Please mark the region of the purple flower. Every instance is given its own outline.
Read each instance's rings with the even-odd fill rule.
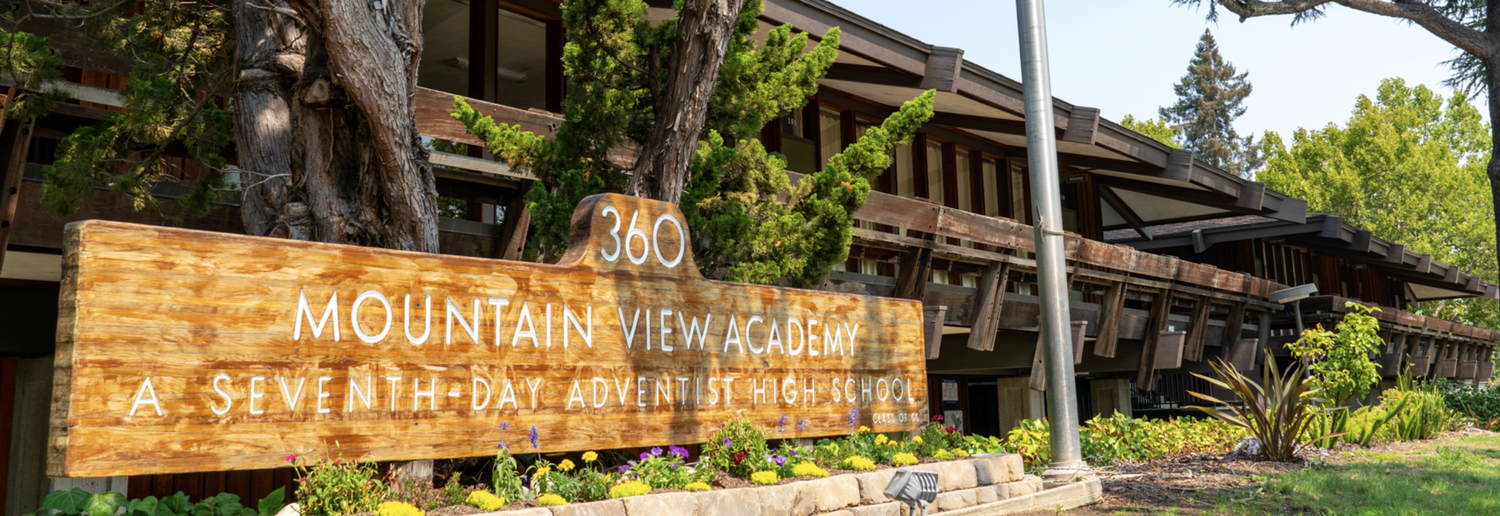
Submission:
[[[806,418],[802,418],[798,417],[797,420],[797,431],[801,432],[806,430],[807,422]]]
[[[857,407],[851,407],[847,415],[848,425],[852,433],[857,428],[860,420],[860,412]]]
[[[532,425],[528,434],[528,439],[530,440],[532,448],[539,448],[538,440],[539,436],[536,426]]]
[[[653,456],[660,456],[663,452],[661,448],[657,447],[653,447],[650,451],[650,455]]]
[[[686,448],[680,447],[673,445],[669,445],[669,452],[680,457],[685,460],[688,459],[690,454]]]
[[[680,463],[674,462],[670,465],[670,469],[674,470],[678,468],[679,464]]]
[[[644,460],[648,459],[651,455],[647,452],[642,452],[639,456],[640,460],[644,461]]]
[[[729,447],[733,447],[733,443],[730,439],[726,438],[722,438],[721,441],[724,446]]]
[[[795,456],[799,454],[798,453],[796,450],[790,450],[790,452],[789,452],[791,456]]]
[[[779,419],[777,424],[778,432],[785,433],[786,431],[787,415],[784,413],[782,413]]]
[[[784,457],[778,456],[774,458],[774,462],[779,466],[784,466],[785,464],[787,459]]]
[[[509,446],[506,444],[502,442],[497,445],[497,449],[504,449],[508,451],[510,450]]]
[[[623,474],[630,470],[631,466],[632,465],[626,464],[628,465],[622,465],[618,467],[618,473]]]
[[[510,423],[507,421],[505,421],[500,424],[499,428],[502,430],[508,430],[510,427]]]

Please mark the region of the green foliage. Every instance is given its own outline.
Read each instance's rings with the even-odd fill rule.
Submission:
[[[180,491],[173,495],[159,499],[153,496],[126,501],[125,495],[114,491],[98,494],[89,493],[79,488],[68,491],[59,490],[51,493],[45,498],[40,511],[54,511],[57,516],[115,516],[123,507],[124,511],[120,516],[272,516],[283,508],[284,488],[277,488],[257,503],[255,508],[243,507],[238,496],[230,493],[222,493],[205,499],[196,504],[190,503],[186,495]]]
[[[1354,396],[1364,396],[1380,379],[1378,367],[1370,358],[1372,354],[1384,348],[1384,342],[1379,335],[1379,321],[1369,314],[1380,311],[1378,307],[1362,305],[1349,300],[1345,306],[1356,310],[1348,313],[1336,326],[1336,333],[1325,330],[1320,326],[1305,330],[1299,340],[1285,345],[1288,351],[1303,363],[1316,381],[1318,387],[1334,405],[1343,405]]]
[[[381,481],[375,461],[349,461],[327,458],[311,461],[293,455],[288,457],[302,480],[296,491],[300,514],[308,516],[339,516],[363,512],[373,512],[386,497],[390,487]]]
[[[1448,408],[1454,412],[1483,427],[1494,427],[1500,424],[1500,390],[1490,385],[1484,385],[1474,386],[1440,379],[1435,386],[1443,394],[1443,398]]]
[[[1228,408],[1196,407],[1206,413],[1242,428],[1260,442],[1262,454],[1269,459],[1279,461],[1293,461],[1300,450],[1311,441],[1332,436],[1312,434],[1308,431],[1320,413],[1315,409],[1325,403],[1314,380],[1304,377],[1301,364],[1293,364],[1284,375],[1275,365],[1274,356],[1267,350],[1262,382],[1258,384],[1242,374],[1231,364],[1221,359],[1211,363],[1218,379],[1195,374],[1215,386],[1233,392],[1238,399],[1238,403],[1234,404],[1197,392],[1188,392],[1193,396]]]
[[[1382,393],[1382,405],[1404,404],[1403,410],[1399,411],[1378,438],[1382,440],[1404,441],[1433,438],[1452,427],[1453,414],[1446,404],[1443,393],[1433,384],[1421,383],[1412,378],[1409,365],[1398,377],[1397,386]]]
[[[828,162],[828,166],[791,186],[782,156],[771,154],[753,137],[766,123],[803,106],[838,53],[839,31],[831,28],[810,52],[806,33],[793,34],[789,24],[771,30],[758,46],[754,39],[762,2],[747,0],[736,24],[708,106],[706,124],[680,204],[692,232],[696,263],[708,277],[755,283],[785,283],[810,288],[820,284],[834,265],[845,260],[852,237],[852,213],[864,204],[870,180],[889,167],[892,149],[904,143],[931,115],[935,92],[926,92]],[[564,120],[553,141],[491,120],[456,98],[454,116],[510,166],[532,170],[540,179],[527,195],[534,230],[528,240],[529,249],[543,260],[555,259],[567,250],[572,211],[580,200],[595,193],[623,191],[629,180],[623,168],[608,159],[607,152],[629,138],[641,143],[647,138],[657,113],[673,107],[653,104],[667,72],[659,68],[669,57],[676,39],[676,18],[653,24],[645,20],[645,4],[639,0],[582,0],[565,5],[563,23],[570,37],[564,52],[564,68],[571,87],[564,103]]]
[[[964,446],[963,434],[956,427],[944,426],[942,415],[934,415],[931,419],[922,429],[920,433],[921,440],[914,446],[914,451],[921,456],[935,457],[938,450],[950,450]],[[884,459],[877,462],[886,462]]]
[[[54,164],[47,166],[42,199],[53,215],[68,215],[100,185],[132,199],[137,210],[158,210],[173,216],[203,216],[219,205],[235,188],[225,170],[223,151],[232,139],[231,116],[215,96],[199,93],[222,91],[232,78],[232,60],[229,3],[149,0],[135,3],[45,3],[52,12],[45,15],[80,19],[102,47],[132,57],[133,69],[121,96],[126,112],[112,113],[108,120],[76,130],[59,143]],[[164,206],[150,192],[161,181],[182,182],[189,188],[187,192]],[[208,170],[191,178],[165,158],[169,147],[191,162]],[[252,171],[242,171],[240,180],[258,181]],[[52,77],[48,71],[37,77]]]
[[[1153,118],[1141,120],[1136,118],[1132,115],[1126,115],[1119,123],[1126,128],[1151,138],[1163,144],[1173,148],[1182,148],[1182,144],[1176,140],[1177,133],[1160,118]]]
[[[1447,99],[1423,86],[1409,86],[1400,79],[1386,79],[1373,98],[1360,95],[1345,126],[1331,126],[1317,130],[1298,129],[1287,144],[1275,133],[1265,135],[1267,166],[1257,177],[1270,188],[1308,201],[1308,211],[1339,215],[1343,221],[1440,261],[1474,272],[1487,282],[1497,282],[1494,208],[1486,168],[1491,153],[1490,126],[1465,96],[1456,94]],[[1494,299],[1472,298],[1418,304],[1404,308],[1428,315],[1476,326],[1500,329],[1500,312]]]
[[[629,467],[622,474],[622,479],[642,481],[653,488],[666,488],[681,489],[690,483],[711,481],[715,472],[711,469],[687,463],[688,453],[684,448],[672,446],[669,452],[664,452],[659,448],[654,448],[649,451],[641,453],[638,459],[626,463]]]
[[[69,97],[65,92],[49,89],[50,83],[62,80],[61,69],[63,62],[60,56],[48,46],[49,39],[24,32],[11,32],[0,28],[0,73],[15,85],[17,90],[14,96],[3,108],[3,118],[7,120],[24,120],[45,114],[56,103]]]
[[[1080,429],[1080,444],[1085,460],[1095,465],[1107,466],[1120,462],[1141,461],[1192,453],[1221,453],[1232,449],[1244,433],[1229,423],[1215,419],[1199,419],[1183,417],[1167,419],[1130,418],[1118,413],[1109,416],[1097,415],[1084,423]],[[963,447],[977,453],[1007,452],[1020,454],[1027,465],[1040,467],[1050,460],[1050,424],[1046,419],[1024,420],[1003,439],[988,437],[966,437],[967,445]]]
[[[745,479],[752,473],[773,468],[773,464],[767,459],[768,451],[764,433],[740,414],[725,423],[723,427],[715,431],[702,446],[702,455],[699,461],[706,461],[710,467]]]
[[[1246,178],[1250,177],[1261,164],[1258,148],[1251,137],[1240,137],[1232,123],[1246,112],[1244,102],[1253,90],[1245,72],[1238,73],[1232,64],[1224,60],[1211,33],[1206,29],[1198,44],[1185,76],[1174,86],[1177,102],[1171,106],[1158,109],[1161,118],[1175,130],[1183,147],[1194,151],[1194,157],[1207,163]]]

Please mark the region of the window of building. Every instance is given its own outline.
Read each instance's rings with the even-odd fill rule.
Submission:
[[[799,108],[794,110],[787,116],[782,118],[782,130],[781,153],[786,157],[788,170],[805,174],[810,174],[818,171],[817,148],[814,139],[818,135],[811,130],[817,127],[817,111],[810,109]],[[808,116],[814,117],[809,124]]]
[[[1000,201],[998,189],[997,170],[997,164],[994,159],[984,158],[982,164],[982,174],[985,204],[984,209],[984,214],[988,216],[1001,217],[1006,215],[1000,214]]]
[[[820,168],[826,168],[829,159],[843,150],[845,144],[842,140],[841,127],[841,116],[839,112],[826,109],[819,109]]]

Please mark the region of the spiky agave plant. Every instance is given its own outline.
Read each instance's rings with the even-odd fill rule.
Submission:
[[[1209,395],[1189,391],[1190,395],[1228,408],[1195,407],[1210,415],[1241,427],[1260,441],[1262,453],[1268,459],[1280,461],[1294,461],[1300,450],[1310,442],[1330,437],[1307,435],[1318,413],[1317,407],[1325,402],[1313,380],[1303,376],[1300,364],[1294,364],[1284,373],[1276,369],[1273,355],[1267,350],[1262,382],[1258,384],[1238,371],[1233,365],[1220,359],[1210,364],[1219,379],[1193,374],[1220,388],[1231,391],[1239,398],[1240,404],[1236,405]]]

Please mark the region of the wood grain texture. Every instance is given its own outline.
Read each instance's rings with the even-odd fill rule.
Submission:
[[[683,217],[673,205],[608,194],[586,199],[575,214],[572,251],[556,266],[231,235],[99,221],[73,223],[67,230],[48,474],[81,477],[276,468],[289,453],[319,456],[337,444],[346,459],[374,452],[381,461],[491,455],[500,441],[519,452],[532,449],[525,432],[535,425],[543,452],[700,442],[735,412],[769,427],[782,415],[808,420],[804,431],[786,430],[789,438],[847,433],[851,407],[877,432],[914,430],[927,419],[922,307],[914,301],[718,282],[702,279],[687,252],[677,261],[675,249],[689,237],[672,226]],[[335,313],[319,324],[333,297]]]

